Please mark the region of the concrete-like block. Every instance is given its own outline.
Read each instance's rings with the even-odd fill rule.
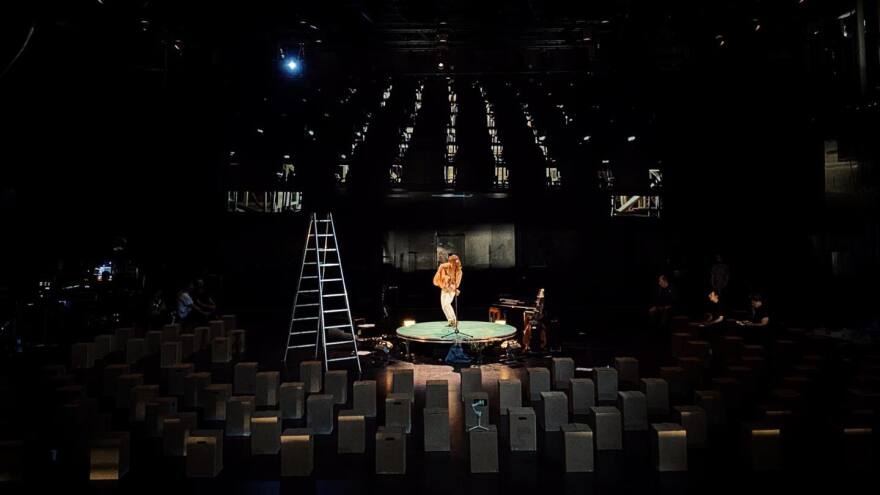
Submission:
[[[279,411],[255,411],[251,418],[251,455],[274,455],[279,453],[281,445],[282,422]]]
[[[596,405],[595,400],[595,389],[592,379],[584,378],[571,378],[570,383],[569,395],[572,414],[579,415],[589,414],[590,408]]]
[[[178,324],[168,324],[163,326],[162,330],[161,339],[161,343],[174,342],[179,341],[181,326]]]
[[[618,409],[614,407],[602,406],[595,406],[591,408],[590,421],[590,425],[594,433],[594,438],[596,450],[622,450],[622,420],[621,415]]]
[[[473,430],[469,432],[470,462],[470,473],[497,473],[499,470],[498,437],[497,427],[494,425],[490,425],[487,430]]]
[[[354,382],[352,388],[353,394],[353,405],[352,409],[354,413],[364,416],[366,418],[372,418],[376,417],[377,409],[377,384],[375,380],[360,380]]]
[[[391,370],[392,374],[392,393],[403,394],[407,394],[412,402],[415,400],[414,389],[414,368],[407,368],[405,369],[395,369]]]
[[[195,349],[195,351],[198,352],[202,350],[207,350],[210,352],[211,339],[210,334],[210,328],[205,326],[194,327],[193,330]]]
[[[162,340],[162,330],[152,330],[145,333],[146,351],[147,355],[155,355],[160,353]]]
[[[515,408],[522,407],[522,385],[520,380],[516,378],[498,379],[499,409],[501,415],[507,415],[510,408]]]
[[[325,394],[313,394],[308,396],[306,401],[307,411],[306,417],[307,421],[307,427],[313,431],[313,434],[331,434],[333,431],[333,399],[331,395]]]
[[[101,335],[97,335],[94,339],[94,345],[95,359],[103,359],[108,355],[116,351],[117,349],[116,336],[111,334],[103,334]]]
[[[618,382],[627,386],[628,387],[636,387],[639,383],[639,361],[633,357],[615,357],[614,367],[618,373]]]
[[[196,340],[196,336],[191,333],[187,333],[179,335],[179,341],[181,345],[181,354],[182,360],[186,360],[192,357],[193,354],[198,351],[198,346]]]
[[[595,398],[598,402],[607,401],[616,401],[618,389],[618,373],[615,368],[605,367],[593,368],[592,377],[596,390]]]
[[[656,469],[661,472],[680,471],[687,471],[688,467],[687,458],[687,431],[678,424],[668,423],[656,423],[652,425],[652,457],[653,463]]]
[[[334,404],[344,404],[347,402],[348,378],[347,370],[330,370],[325,373],[324,378],[324,393],[333,396]]]
[[[130,389],[130,401],[129,412],[130,420],[140,422],[145,420],[146,410],[146,403],[150,400],[157,398],[159,395],[159,389],[158,385],[136,385]]]
[[[425,393],[426,399],[426,408],[440,408],[449,409],[449,388],[447,380],[427,380]]]
[[[144,380],[143,374],[135,373],[117,375],[116,384],[116,408],[121,409],[129,408],[131,403],[131,391],[134,387],[142,385]]]
[[[308,476],[312,474],[314,463],[314,440],[313,433],[309,428],[285,429],[281,437],[281,476],[287,477],[292,476]]]
[[[129,338],[126,342],[126,363],[131,365],[137,363],[147,355],[147,344],[145,339],[139,338]]]
[[[228,332],[228,337],[230,341],[231,350],[233,354],[238,355],[243,354],[246,350],[246,330],[242,329],[236,329]]]
[[[180,341],[169,341],[161,344],[160,363],[160,368],[169,368],[182,362],[182,349]]]
[[[281,384],[280,389],[280,399],[282,419],[298,419],[302,418],[305,412],[305,388],[303,382],[286,382]]]
[[[536,414],[533,408],[529,407],[511,407],[508,412],[509,418],[509,433],[510,449],[513,451],[537,451],[537,435]]]
[[[574,377],[575,363],[573,359],[568,357],[560,357],[558,358],[552,358],[552,367],[553,389],[565,391],[569,388],[569,380]]]
[[[532,402],[541,401],[541,392],[551,391],[551,377],[550,372],[547,368],[539,367],[527,367],[528,395],[528,400]]]
[[[197,430],[197,414],[193,412],[179,412],[173,415],[168,415],[163,418],[163,455],[167,457],[178,457],[186,455],[186,442],[190,431]]]
[[[450,436],[449,413],[447,408],[433,407],[435,408],[425,408],[423,412],[424,422],[424,448],[426,452],[430,452],[439,451],[446,452],[450,451]]]
[[[489,398],[488,393],[480,391],[471,393],[466,397],[463,407],[465,414],[465,427],[468,428],[475,426],[480,422],[484,426],[489,424]],[[483,401],[485,405],[473,407],[474,401]]]
[[[217,384],[213,383],[204,387],[201,391],[200,400],[202,404],[204,419],[211,421],[226,421],[226,414],[227,402],[232,395],[232,384]]]
[[[658,378],[643,378],[641,381],[641,392],[645,395],[647,403],[647,411],[649,415],[664,415],[669,413],[669,388],[668,384],[664,379]]]
[[[218,476],[223,467],[223,430],[195,430],[190,432],[186,442],[186,472],[188,478],[212,478]]]
[[[99,438],[92,440],[90,451],[90,467],[89,480],[93,482],[110,481],[118,481],[129,471],[130,457],[130,432],[110,432]]]
[[[163,437],[164,419],[167,416],[177,414],[178,410],[178,401],[176,397],[157,397],[146,402],[145,409],[145,422],[147,435],[153,437]]]
[[[226,436],[235,437],[247,437],[251,435],[251,420],[255,411],[255,398],[252,396],[233,396],[228,399],[226,403],[226,415],[225,430]]]
[[[185,375],[184,382],[184,399],[183,403],[185,408],[202,408],[202,403],[201,398],[203,394],[203,389],[212,383],[211,373],[203,372],[196,372]]]
[[[594,472],[594,443],[593,432],[588,425],[579,423],[566,424],[562,426],[565,462],[565,472],[569,473],[576,472]]]
[[[211,362],[217,364],[227,363],[231,361],[231,346],[228,338],[224,337],[216,337],[211,340]]]
[[[675,420],[684,428],[687,433],[687,443],[689,448],[702,448],[708,446],[708,421],[706,411],[702,408],[698,406],[675,406]]]
[[[726,413],[726,409],[723,403],[723,398],[721,392],[714,390],[697,390],[695,394],[694,404],[702,408],[706,413],[708,424],[712,426],[725,425],[727,420]]]
[[[623,420],[623,429],[626,431],[648,431],[647,406],[646,396],[642,392],[634,391],[623,391],[618,393],[618,408],[621,412]]]
[[[276,371],[267,371],[256,373],[256,392],[255,396],[258,407],[266,407],[264,406],[274,407],[278,405],[278,400],[280,381],[280,373]]]
[[[118,389],[117,381],[120,376],[130,374],[130,366],[126,364],[112,364],[104,367],[103,372],[103,382],[102,393],[103,397],[116,397]]]
[[[385,419],[386,427],[393,428],[400,428],[406,433],[410,433],[412,421],[412,404],[407,393],[397,394],[392,393],[387,395],[385,401]]]
[[[472,368],[463,368],[460,370],[461,382],[461,389],[460,400],[465,401],[468,394],[482,391],[482,371],[480,367],[474,367]]]
[[[544,431],[556,431],[560,430],[562,425],[568,424],[568,399],[564,392],[556,391],[549,391],[547,392],[541,392],[542,405],[541,403],[542,414],[540,416],[540,425]]]
[[[125,327],[123,328],[117,328],[114,333],[115,338],[116,342],[116,349],[123,350],[127,350],[127,344],[128,340],[135,337],[135,329],[130,327]]]
[[[237,316],[233,314],[227,314],[225,315],[221,315],[219,319],[223,321],[225,331],[228,333],[238,328]]]
[[[223,320],[214,320],[207,322],[210,330],[210,336],[213,340],[215,338],[226,337],[226,331],[225,324]]]
[[[300,377],[300,381],[305,384],[307,394],[315,394],[320,393],[323,381],[323,365],[321,361],[302,361],[299,367]]]
[[[352,413],[352,411],[340,411],[338,418],[338,432],[337,453],[350,453],[361,454],[365,452],[366,432],[365,420],[364,416]]]
[[[256,395],[256,383],[258,368],[258,362],[240,362],[235,364],[234,369],[234,393],[238,395]]]
[[[746,449],[748,459],[753,470],[758,471],[769,471],[781,469],[782,465],[782,433],[780,428],[761,425],[745,425]]]
[[[406,434],[401,428],[393,427],[379,427],[375,437],[375,464],[376,474],[406,474]]]
[[[185,377],[194,371],[194,365],[190,363],[185,364],[178,364],[170,367],[164,370],[166,382],[167,394],[178,397],[183,397],[185,392]]]

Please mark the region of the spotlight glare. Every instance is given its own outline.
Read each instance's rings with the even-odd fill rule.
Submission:
[[[288,74],[292,75],[296,75],[300,73],[302,69],[302,64],[300,60],[294,57],[290,56],[291,57],[285,57],[282,61],[282,67]]]

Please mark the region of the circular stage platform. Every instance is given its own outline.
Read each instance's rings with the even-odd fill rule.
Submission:
[[[458,340],[473,343],[486,343],[504,340],[516,336],[516,328],[510,325],[479,321],[459,321],[459,329],[461,333],[457,336],[453,334],[449,335],[453,330],[446,321],[433,321],[420,323],[398,328],[396,332],[398,337],[407,341],[442,344],[450,344]],[[466,334],[471,337],[466,337],[461,334]]]

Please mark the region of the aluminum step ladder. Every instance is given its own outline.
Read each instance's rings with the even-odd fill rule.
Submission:
[[[313,212],[308,228],[299,279],[293,305],[283,362],[286,364],[291,350],[301,350],[314,348],[314,359],[323,359],[325,371],[329,369],[330,363],[351,360],[357,361],[358,373],[362,372],[355,333],[332,213],[321,218]]]

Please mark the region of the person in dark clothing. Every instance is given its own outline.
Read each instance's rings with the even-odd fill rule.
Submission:
[[[661,329],[668,328],[669,321],[672,315],[673,308],[677,303],[677,291],[670,283],[666,275],[659,275],[657,285],[652,305],[649,307],[648,312],[655,326]]]
[[[719,295],[715,291],[711,291],[708,296],[709,302],[707,306],[707,310],[705,314],[704,321],[698,325],[702,327],[710,327],[721,324],[725,318],[725,310]]]
[[[750,327],[768,327],[770,324],[770,320],[768,311],[763,297],[761,294],[755,293],[750,296],[752,315],[750,319],[736,322],[738,325]]]

